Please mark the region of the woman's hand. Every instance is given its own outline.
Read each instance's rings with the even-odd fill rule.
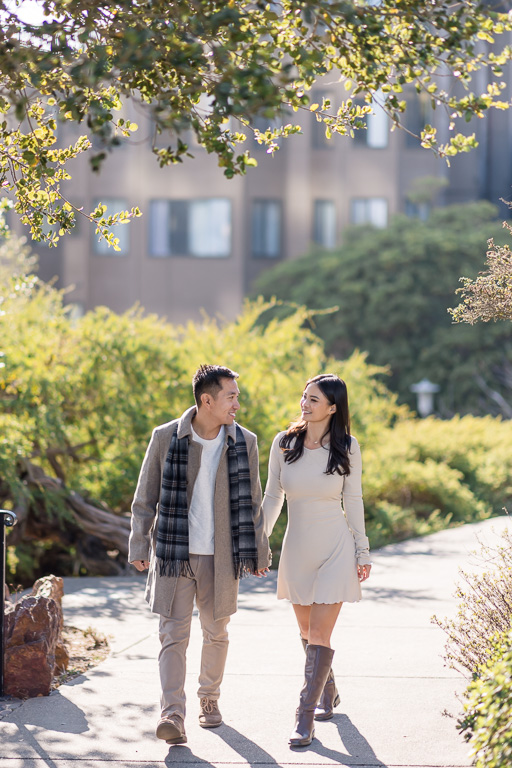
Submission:
[[[136,569],[140,572],[144,572],[143,571],[148,569],[150,564],[149,561],[141,560],[137,560],[132,563]]]
[[[369,564],[361,565],[357,564],[357,570],[359,581],[362,582],[369,578],[372,566]]]

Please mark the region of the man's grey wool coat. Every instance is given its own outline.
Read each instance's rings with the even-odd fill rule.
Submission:
[[[174,428],[178,422],[178,438],[190,437],[187,476],[187,495],[189,508],[195,481],[200,467],[202,446],[192,440],[191,423],[197,411],[195,406],[186,411],[181,417],[158,427],[154,430],[143,462],[132,506],[132,525],[129,543],[129,561],[146,560],[150,563],[145,597],[153,612],[170,617],[178,577],[160,576],[157,569],[156,556],[156,535],[158,523],[158,512],[164,466]],[[232,552],[227,442],[229,436],[236,440],[236,425],[225,426],[225,440],[217,473],[214,500],[214,606],[213,611],[215,620],[231,615],[237,611],[238,581],[235,577]],[[261,489],[256,435],[241,426],[246,441],[250,470],[253,513],[258,560],[258,569],[268,567],[270,559],[268,541],[264,532],[261,508]]]

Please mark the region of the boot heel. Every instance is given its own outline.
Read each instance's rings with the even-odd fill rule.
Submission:
[[[341,700],[340,699],[339,693],[338,693],[335,698],[335,699],[333,703],[333,708],[339,706]]]

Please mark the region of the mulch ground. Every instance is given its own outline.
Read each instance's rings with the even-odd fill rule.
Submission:
[[[89,669],[97,665],[109,655],[110,649],[107,638],[91,628],[83,630],[70,626],[64,626],[62,636],[67,647],[70,658],[68,668],[65,672],[55,677],[53,683],[53,689],[84,673]]]

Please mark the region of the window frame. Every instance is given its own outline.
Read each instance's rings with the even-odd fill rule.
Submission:
[[[233,200],[228,197],[202,197],[198,198],[152,198],[149,202],[149,224],[147,240],[148,258],[161,260],[177,258],[206,260],[231,258],[233,254]],[[219,202],[227,203],[227,222],[223,220],[222,225],[227,223],[228,231],[226,236],[227,244],[227,249],[225,253],[203,254],[192,251],[190,234],[191,226],[190,222],[192,205],[196,204]],[[156,253],[157,249],[156,244],[153,239],[153,235],[156,225],[154,217],[155,203],[162,203],[166,205],[167,211],[165,224],[167,240],[165,246],[164,252]],[[186,239],[186,245],[184,249],[173,250],[171,245],[172,239],[172,228],[171,223],[173,206],[182,206],[185,212],[186,220],[182,230],[181,236]]]
[[[372,196],[370,197],[356,197],[351,199],[350,204],[350,223],[354,226],[362,226],[369,225],[379,229],[384,229],[388,227],[389,223],[389,203],[387,198],[382,196]],[[386,219],[385,225],[372,220],[371,215],[369,215],[365,210],[365,218],[361,221],[355,221],[354,211],[356,204],[364,203],[366,210],[370,208],[371,204],[376,202],[381,202],[385,203]]]
[[[332,199],[322,198],[318,198],[313,200],[313,217],[312,238],[312,242],[320,247],[331,250],[337,247],[337,216],[336,201]],[[333,220],[332,243],[321,241],[324,240],[329,240],[329,238],[322,238],[317,236],[321,231],[321,217],[318,216],[317,212],[326,204],[330,206],[330,209],[333,215]]]
[[[284,219],[283,212],[283,201],[278,198],[254,198],[251,200],[250,215],[250,248],[251,258],[259,260],[275,261],[282,258],[284,249],[283,226]],[[260,250],[262,251],[255,250],[255,211],[257,205],[264,205],[267,207],[274,206],[278,214],[277,252],[274,254]]]

